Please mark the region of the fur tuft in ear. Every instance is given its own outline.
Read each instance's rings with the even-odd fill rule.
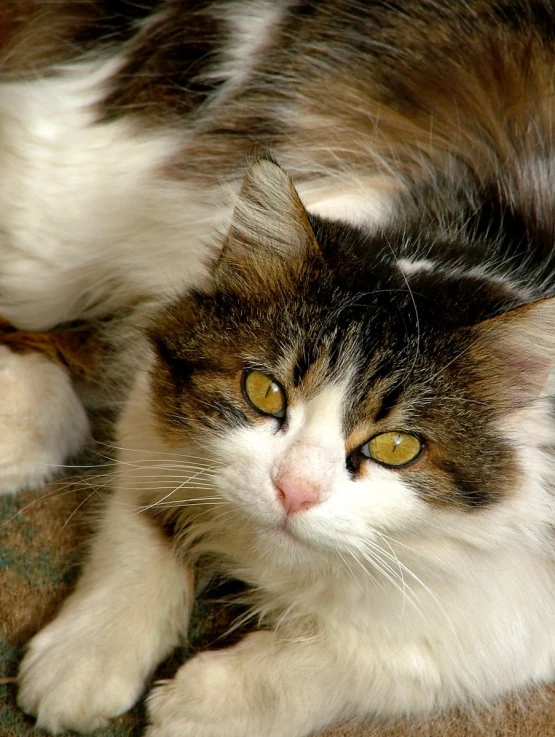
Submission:
[[[230,270],[237,272],[253,272],[263,277],[271,262],[304,258],[309,254],[318,252],[317,242],[306,211],[290,178],[280,166],[268,159],[262,159],[255,163],[246,175],[238,197],[229,231],[217,269],[217,275],[225,274]]]
[[[513,309],[497,317],[484,321],[473,328],[474,342],[471,348],[471,354],[481,368],[485,381],[495,388],[495,393],[507,392],[507,400],[516,399],[516,404],[525,404],[541,396],[545,389],[552,370],[555,366],[555,297],[546,299]]]

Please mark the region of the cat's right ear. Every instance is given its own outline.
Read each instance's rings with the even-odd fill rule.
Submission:
[[[216,278],[267,279],[274,268],[285,262],[301,260],[320,252],[308,215],[290,178],[280,166],[268,159],[262,159],[255,163],[248,172],[242,184],[222,253],[216,268]]]
[[[516,308],[478,324],[472,330],[473,341],[470,349],[470,353],[480,368],[481,382],[487,393],[496,395],[503,402],[517,407],[540,397],[546,390],[550,377],[555,369],[555,297],[550,297]]]

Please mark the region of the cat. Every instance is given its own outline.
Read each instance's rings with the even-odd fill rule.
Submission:
[[[54,620],[32,639],[20,668],[18,704],[49,732],[90,731],[132,707],[155,669],[185,635],[200,571],[208,568],[245,582],[260,628],[230,648],[196,655],[148,694],[149,737],[304,737],[340,720],[392,717],[491,701],[511,690],[551,680],[555,669],[554,427],[551,372],[555,353],[553,146],[553,38],[555,11],[548,2],[466,0],[273,2],[261,0],[119,3],[110,18],[92,1],[78,6],[59,4],[40,13],[7,3],[0,108],[2,179],[0,265],[0,314],[20,331],[48,331],[76,320],[103,324],[112,381],[130,385],[117,427],[118,462],[114,484],[78,585]],[[6,457],[6,493],[51,477],[50,468],[84,442],[89,430],[79,388],[69,382],[69,366],[35,344],[18,351],[4,345],[15,377],[25,361],[38,360],[31,403],[45,427],[56,426],[60,440],[39,457],[40,436],[22,461]],[[59,413],[47,401],[53,380],[72,409]],[[2,433],[17,439],[13,415]]]

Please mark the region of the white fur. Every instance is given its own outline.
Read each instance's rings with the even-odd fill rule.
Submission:
[[[0,86],[0,222],[0,315],[25,328],[46,329],[61,321],[104,314],[141,296],[156,297],[171,295],[193,282],[199,284],[205,274],[205,261],[211,229],[230,216],[225,207],[214,207],[219,194],[165,178],[163,168],[185,141],[170,131],[152,136],[143,134],[125,119],[94,125],[95,114],[92,104],[102,93],[105,79],[118,67],[118,58],[100,65],[77,65],[48,78]]]
[[[89,433],[89,425],[85,411],[71,384],[67,371],[38,353],[16,354],[4,346],[0,346],[0,494],[11,493],[27,488],[42,486],[45,482],[61,472],[64,462],[84,444]]]
[[[142,297],[159,299],[174,295],[190,285],[205,283],[207,259],[219,244],[213,233],[225,230],[231,220],[231,195],[236,192],[237,181],[201,185],[168,177],[163,170],[178,156],[186,161],[188,148],[195,149],[195,131],[160,130],[154,135],[142,132],[134,122],[124,118],[96,125],[94,103],[103,96],[107,81],[124,61],[118,56],[99,63],[82,63],[64,68],[53,76],[0,85],[0,270],[0,315],[22,328],[45,330],[62,321],[100,316]],[[306,206],[316,213],[367,225],[382,221],[389,213],[389,203],[395,187],[382,176],[363,179],[354,172],[324,172],[299,187]],[[249,14],[250,2],[228,14],[235,41],[230,47],[230,58],[218,67],[225,81],[216,102],[225,106],[225,97],[243,77],[279,10],[265,2],[261,16]],[[276,152],[287,168],[300,176],[313,165],[287,146]],[[282,111],[290,118],[293,110]]]
[[[368,177],[363,180],[344,174],[339,182],[323,177],[318,180],[299,185],[298,190],[305,205],[310,212],[321,217],[346,222],[358,226],[372,229],[385,222],[391,214],[391,205],[394,194],[394,188],[391,181],[382,176]]]
[[[277,435],[274,420],[235,433],[207,448],[168,446],[159,435],[150,411],[147,367],[140,374],[121,421],[116,487],[80,582],[56,619],[33,639],[21,667],[19,704],[53,734],[71,728],[90,731],[134,704],[156,664],[170,652],[186,629],[193,589],[192,572],[174,556],[161,534],[140,514],[145,502],[206,502],[206,523],[214,538],[204,544],[227,557],[229,571],[255,585],[261,596],[257,605],[271,629],[249,635],[235,648],[196,656],[183,666],[173,681],[156,687],[149,699],[152,737],[303,737],[342,717],[413,713],[494,696],[554,676],[555,604],[550,525],[555,515],[547,483],[553,471],[542,446],[554,443],[552,423],[540,401],[529,414],[512,417],[502,431],[512,440],[524,476],[519,489],[496,506],[469,514],[426,506],[399,473],[368,463],[360,478],[351,478],[345,467],[341,426],[342,386],[331,386],[309,401],[290,408],[287,431]],[[231,208],[221,205],[224,188],[168,179],[163,167],[194,143],[193,133],[165,130],[151,136],[123,119],[95,125],[91,106],[122,59],[115,58],[98,65],[76,65],[49,78],[0,86],[0,314],[21,326],[45,330],[60,321],[103,314],[138,297],[161,298],[205,279],[205,256],[212,255],[209,234],[229,223]],[[64,371],[43,358],[3,354],[4,382],[0,464],[2,492],[40,482],[82,440],[88,426]],[[358,172],[322,169],[286,145],[276,153],[287,169],[304,180],[299,192],[311,211],[365,225],[380,223],[390,214],[390,196],[400,184],[380,177],[362,178]],[[226,79],[221,96],[241,84],[279,11],[270,4],[243,3],[228,18],[235,40],[218,73]],[[297,465],[300,459],[326,491],[321,503],[287,519],[273,482],[280,468]],[[296,122],[307,136],[330,123],[306,116]],[[416,264],[400,261],[400,268],[411,274]],[[277,112],[295,123],[291,108]],[[17,417],[8,411],[13,398]]]
[[[273,420],[215,442],[209,476],[202,476],[202,458],[210,459],[209,449],[168,447],[159,436],[147,407],[148,379],[146,372],[137,383],[121,423],[119,444],[122,448],[118,488],[93,551],[84,579],[55,622],[34,640],[23,664],[20,703],[51,731],[74,725],[87,730],[130,705],[146,673],[174,642],[177,624],[160,640],[156,626],[174,607],[183,589],[169,551],[152,544],[152,529],[145,536],[133,493],[149,490],[149,499],[182,502],[204,496],[213,499],[214,548],[230,557],[230,571],[256,585],[263,592],[259,610],[274,624],[274,630],[250,634],[235,648],[196,656],[182,667],[173,681],[158,686],[149,697],[150,737],[302,737],[342,717],[415,713],[453,705],[463,700],[488,700],[512,688],[551,679],[555,663],[555,601],[548,524],[555,511],[544,480],[552,470],[540,446],[553,441],[553,430],[541,401],[509,420],[503,431],[512,439],[525,475],[521,489],[496,506],[472,513],[435,509],[424,504],[397,473],[370,464],[360,480],[348,477],[339,448],[343,442],[340,417],[343,388],[334,384],[303,405],[291,407],[287,431],[276,435]],[[286,519],[271,481],[277,469],[294,458],[300,443],[307,465],[329,490],[322,503]],[[118,655],[102,662],[102,673],[85,665],[99,648],[98,627]],[[117,615],[125,589],[126,627]],[[140,570],[145,580],[124,586]],[[222,508],[232,514],[232,524],[223,522]],[[128,680],[114,688],[112,679],[120,675]],[[108,540],[105,529],[123,529]],[[96,601],[104,603],[91,620]],[[126,532],[129,524],[137,528],[137,535]],[[123,559],[114,552],[127,546]],[[145,629],[145,611],[153,625]],[[542,429],[530,436],[528,426]]]
[[[100,316],[142,297],[159,299],[173,296],[192,284],[199,285],[205,281],[207,260],[219,243],[213,234],[228,227],[236,184],[198,186],[164,176],[164,166],[194,143],[193,132],[160,131],[154,136],[142,133],[131,121],[121,119],[96,125],[93,104],[102,94],[107,79],[122,62],[118,57],[99,64],[81,64],[70,67],[51,77],[0,85],[0,222],[0,315],[23,329],[45,330],[63,321]],[[365,188],[346,177],[341,182],[323,177],[317,187],[304,185],[300,188],[307,207],[322,215],[348,217],[357,224],[378,219],[387,212],[384,179],[377,179]],[[284,150],[281,154],[286,162],[291,154]]]
[[[226,3],[215,7],[227,25],[230,36],[229,44],[222,51],[223,59],[210,76],[227,81],[225,96],[239,88],[248,77],[249,73],[253,67],[257,55],[263,51],[265,45],[272,40],[272,35],[278,22],[283,15],[286,5],[268,0],[244,0],[234,3]]]
[[[397,265],[403,274],[408,275],[413,273],[425,271],[426,272],[432,271],[436,266],[434,262],[428,259],[424,259],[412,260],[404,258],[399,260],[398,258]]]

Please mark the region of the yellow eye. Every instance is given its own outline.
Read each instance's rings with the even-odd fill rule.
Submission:
[[[419,456],[422,449],[422,443],[416,436],[408,433],[398,432],[387,432],[376,436],[363,446],[361,450],[363,455],[373,460],[388,466],[399,467],[407,464],[413,461]]]
[[[281,418],[285,416],[286,401],[284,388],[270,376],[262,372],[256,370],[252,370],[246,374],[244,382],[245,393],[248,399],[255,409],[265,414]]]

